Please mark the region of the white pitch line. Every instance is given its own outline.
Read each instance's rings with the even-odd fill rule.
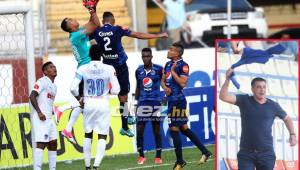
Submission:
[[[173,165],[173,162],[172,164],[168,163],[165,164],[155,165],[142,166],[129,168],[121,169],[118,170],[130,170],[139,169],[148,168],[152,168],[166,166]],[[194,163],[199,161],[191,161],[186,163],[190,164],[188,163]],[[207,162],[214,161],[214,159],[210,159],[208,160],[207,161]]]

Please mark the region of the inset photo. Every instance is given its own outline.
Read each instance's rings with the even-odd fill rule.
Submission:
[[[299,148],[298,141],[298,120],[299,116],[298,103],[298,93],[299,89],[298,72],[299,41],[295,40],[242,40],[216,40],[216,47],[217,69],[217,151],[218,155],[217,170],[251,170],[255,169],[260,170],[287,169],[291,170],[298,169],[298,152]]]

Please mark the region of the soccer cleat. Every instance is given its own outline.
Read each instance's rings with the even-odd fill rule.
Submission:
[[[53,109],[53,111],[55,119],[56,124],[59,124],[59,122],[61,118],[63,112],[60,111],[57,106],[54,106]]]
[[[179,170],[183,169],[183,168],[186,164],[186,162],[184,161],[180,163],[178,162],[176,162],[173,168],[173,170]]]
[[[132,131],[130,130],[132,129],[128,129],[127,131],[122,128],[120,130],[120,134],[123,135],[125,135],[129,137],[133,137],[134,135]]]
[[[142,157],[141,155],[138,159],[137,164],[140,164],[141,165],[145,163],[146,159],[147,158]]]
[[[93,165],[93,170],[98,170],[98,167],[94,166]]]
[[[91,167],[86,167],[86,170],[91,170]]]
[[[65,137],[66,137],[68,141],[74,144],[76,144],[76,142],[71,132],[69,132],[65,129],[60,133]]]
[[[135,124],[136,122],[134,117],[132,116],[128,116],[128,124],[131,125]]]
[[[155,162],[154,160],[155,164],[162,164],[162,159],[157,157],[156,159],[155,157]]]
[[[209,158],[210,156],[211,158],[212,153],[210,152],[206,153],[208,154],[203,154],[199,161],[198,160],[198,164],[204,164]]]

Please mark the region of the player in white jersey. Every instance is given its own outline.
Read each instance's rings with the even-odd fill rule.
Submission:
[[[48,152],[49,170],[55,170],[56,166],[56,162],[57,138],[57,133],[56,126],[52,119],[52,111],[54,99],[56,95],[57,89],[56,85],[54,84],[54,80],[57,74],[56,66],[51,62],[47,62],[42,66],[42,70],[45,76],[41,78],[35,83],[30,95],[30,101],[33,108],[31,108],[32,116],[33,120],[32,121],[32,126],[34,133],[34,140],[36,143],[36,147],[34,151],[34,170],[40,170],[42,167],[43,155],[43,151],[46,146],[48,148]]]
[[[83,119],[85,136],[83,146],[85,165],[87,170],[91,168],[91,146],[92,136],[93,131],[98,134],[98,140],[97,149],[93,170],[96,170],[99,166],[103,158],[106,146],[106,138],[109,133],[110,119],[109,93],[115,95],[119,94],[120,88],[115,72],[115,70],[111,65],[103,64],[100,60],[99,62],[101,54],[93,52],[91,55],[91,62],[82,66],[77,70],[76,75],[76,79],[72,82],[71,91],[73,95],[77,98],[79,97],[79,85],[82,79],[84,83],[83,100],[84,105],[83,110]],[[91,51],[97,50],[97,46],[93,45],[91,48]]]

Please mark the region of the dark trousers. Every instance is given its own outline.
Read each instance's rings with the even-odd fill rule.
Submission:
[[[271,151],[264,151],[246,150],[242,149],[238,152],[237,156],[238,160],[238,169],[241,170],[254,170],[256,167],[256,170],[273,170],[275,163],[276,157],[274,151],[270,150]]]

